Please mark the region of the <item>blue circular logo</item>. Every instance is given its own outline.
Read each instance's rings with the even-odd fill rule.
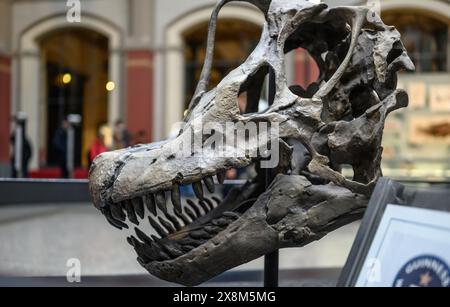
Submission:
[[[393,287],[450,287],[450,269],[446,262],[436,256],[424,255],[425,256],[420,256],[411,260],[406,264],[405,264],[397,275],[394,282]]]

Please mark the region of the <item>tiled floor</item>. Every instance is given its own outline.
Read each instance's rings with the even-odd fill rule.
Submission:
[[[101,214],[89,204],[56,205],[4,206],[0,208],[0,276],[65,276],[68,269],[66,265],[68,259],[76,258],[81,261],[83,276],[121,275],[133,275],[145,273],[135,260],[136,256],[125,240],[127,233],[118,231],[108,225]],[[280,269],[315,268],[327,268],[342,267],[347,257],[358,228],[358,224],[352,224],[326,237],[321,241],[301,249],[282,250],[280,256]],[[235,269],[236,271],[249,270],[260,270],[264,262],[260,259]]]

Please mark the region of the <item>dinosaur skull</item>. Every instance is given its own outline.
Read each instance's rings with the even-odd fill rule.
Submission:
[[[157,236],[135,229],[136,235],[127,238],[138,254],[138,262],[151,273],[163,279],[186,285],[197,285],[227,270],[281,248],[303,246],[321,238],[330,232],[361,217],[374,187],[381,174],[382,137],[386,116],[393,111],[408,105],[406,92],[397,89],[397,72],[402,69],[413,70],[414,66],[401,43],[399,32],[383,23],[379,17],[365,7],[341,7],[333,8],[300,0],[241,0],[256,5],[266,17],[260,42],[246,61],[222,80],[215,89],[206,92],[212,62],[215,29],[219,10],[231,0],[223,0],[216,6],[211,19],[206,60],[198,87],[178,136],[166,141],[103,154],[95,160],[90,173],[90,188],[95,205],[117,229],[128,228],[127,219],[137,225],[146,215]],[[300,47],[307,49],[320,68],[320,78],[306,89],[288,85],[285,72],[285,53]],[[235,188],[222,200],[207,198],[203,188],[214,191],[214,175],[221,183],[224,171],[233,168],[243,168],[254,164],[257,175],[243,186]],[[264,78],[273,71],[276,87],[274,102],[265,112],[256,113]],[[279,162],[269,173],[263,167],[268,148],[279,148],[277,153]],[[189,201],[183,206],[180,196],[180,185],[193,185],[198,202]],[[237,136],[237,142],[222,146],[227,155],[217,155],[211,141],[231,136]],[[240,93],[247,93],[247,113],[241,114],[237,103]],[[340,172],[344,165],[353,167],[354,177],[348,180]],[[240,130],[252,124],[256,127],[255,133],[248,135]],[[260,123],[277,128],[276,133],[267,133]],[[206,136],[203,128],[212,122],[216,126]],[[275,177],[268,189],[266,182],[269,177]],[[190,149],[189,154],[182,150],[187,143]],[[236,144],[246,144],[245,150]],[[171,204],[165,200],[170,196]]]

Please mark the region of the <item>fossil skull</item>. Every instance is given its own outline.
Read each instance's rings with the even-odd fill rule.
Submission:
[[[341,7],[333,8],[300,0],[241,0],[257,6],[264,14],[266,19],[259,44],[245,62],[224,78],[215,89],[207,91],[213,55],[215,30],[219,11],[229,0],[222,0],[216,7],[211,17],[206,60],[198,87],[184,121],[184,125],[177,137],[166,141],[102,154],[95,161],[90,172],[90,189],[95,205],[117,229],[128,228],[127,220],[137,225],[147,216],[155,234],[149,234],[135,227],[136,235],[128,238],[138,255],[138,262],[152,274],[162,279],[186,285],[197,285],[227,270],[281,248],[300,247],[320,239],[328,233],[361,217],[376,183],[381,175],[382,137],[386,117],[391,111],[408,106],[408,95],[397,88],[397,72],[402,69],[413,70],[414,66],[404,48],[397,30],[384,24],[378,16],[364,7]],[[244,124],[263,123],[278,127],[278,133],[264,138],[262,128],[250,136],[239,132],[239,125],[222,129],[219,137],[235,135],[246,140],[246,154],[238,154],[243,149],[235,145],[226,146],[227,156],[213,155],[213,146],[207,146],[209,139],[203,135],[202,125],[210,122],[225,128],[228,122]],[[307,88],[287,85],[285,69],[285,54],[299,47],[307,49],[321,70],[319,79]],[[207,197],[205,187],[210,193],[215,189],[214,175],[222,183],[226,169],[252,166],[256,167],[256,176],[243,186],[234,188],[223,200]],[[274,72],[276,88],[274,103],[264,112],[256,112],[265,78],[270,72]],[[263,165],[263,149],[274,145],[279,147],[279,162],[268,177]],[[188,200],[183,205],[179,187],[191,184],[199,201]],[[240,94],[247,93],[247,112],[240,112],[237,101]],[[188,156],[179,150],[194,139],[201,139]],[[351,180],[341,174],[342,166],[351,166],[355,173]],[[268,189],[266,182],[272,175],[274,179]]]

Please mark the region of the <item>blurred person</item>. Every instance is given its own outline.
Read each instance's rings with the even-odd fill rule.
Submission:
[[[113,130],[107,123],[103,123],[105,124],[100,125],[99,132],[102,136],[103,138],[103,142],[106,148],[108,148],[108,150],[113,150],[114,148],[114,139]]]
[[[70,125],[67,120],[63,120],[60,127],[56,131],[53,140],[53,145],[55,150],[58,154],[58,164],[61,171],[61,176],[66,179],[69,178],[69,173],[67,163],[67,133]]]
[[[113,135],[114,149],[121,149],[126,148],[130,146],[130,135],[123,121],[121,120],[117,120],[114,129]]]
[[[133,139],[133,145],[138,145],[147,143],[146,132],[143,130],[142,130],[138,132]]]
[[[89,166],[90,168],[92,164],[96,157],[101,154],[108,151],[108,147],[105,144],[105,136],[102,132],[101,128],[96,138],[90,148],[88,158]]]
[[[31,159],[32,155],[32,147],[30,142],[26,136],[24,131],[22,135],[23,139],[22,140],[23,147],[22,145],[22,177],[24,178],[28,178],[28,175],[29,163]],[[12,178],[17,178],[20,176],[19,175],[16,169],[16,158],[15,149],[16,141],[16,137],[15,133],[12,133],[10,139],[11,145],[12,147],[11,162]],[[24,129],[25,131],[25,126]]]

